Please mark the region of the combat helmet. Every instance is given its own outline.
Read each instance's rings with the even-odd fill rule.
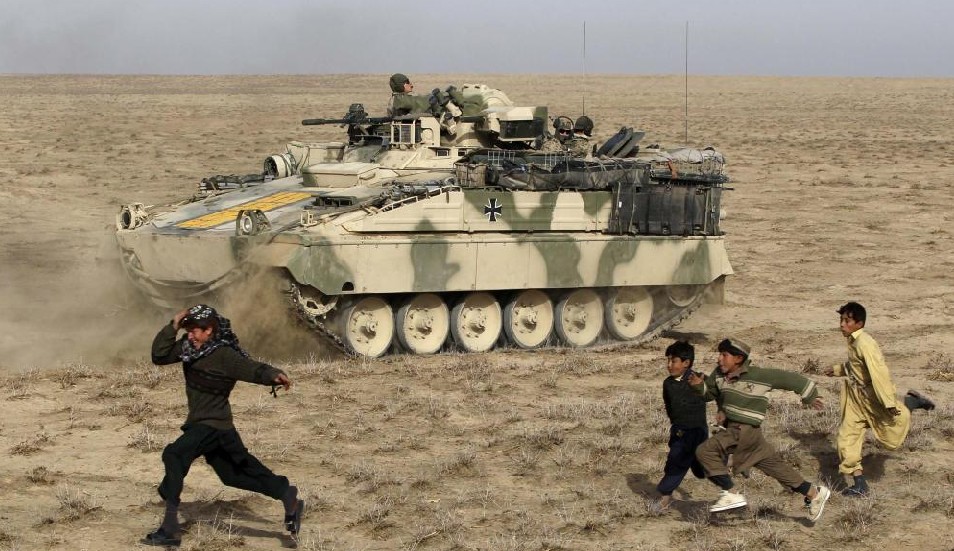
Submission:
[[[566,116],[558,116],[553,121],[553,126],[555,134],[561,141],[569,136],[573,129],[573,120]]]
[[[559,116],[553,119],[553,127],[555,131],[565,130],[569,131],[573,129],[573,124],[572,119],[566,116]]]
[[[594,126],[592,119],[585,115],[578,117],[573,127],[573,131],[581,132],[587,136],[591,135],[593,130]]]
[[[410,78],[405,75],[400,73],[395,73],[390,77],[389,81],[389,85],[391,89],[394,93],[400,93],[404,92],[404,85],[410,82]]]

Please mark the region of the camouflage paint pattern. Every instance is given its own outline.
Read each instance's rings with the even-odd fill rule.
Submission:
[[[299,231],[303,243],[284,264],[297,282],[314,286],[325,294],[338,294],[350,283],[356,293],[432,292],[597,286],[708,284],[731,271],[722,237],[621,236],[605,234],[610,198],[607,192],[512,192],[482,189],[446,192],[399,208],[374,214],[360,214],[348,220]]]
[[[327,295],[435,293],[532,289],[560,290],[591,287],[708,285],[721,291],[724,276],[732,273],[722,235],[706,236],[619,235],[608,233],[614,200],[611,191],[531,191],[446,185],[438,194],[380,208],[362,202],[388,192],[390,184],[452,183],[447,178],[457,173],[455,163],[470,151],[494,145],[486,140],[488,127],[525,112],[546,118],[546,108],[508,108],[509,100],[495,97],[494,112],[483,123],[461,121],[453,138],[441,133],[440,123],[432,117],[422,117],[415,123],[393,123],[390,141],[369,145],[290,143],[285,154],[294,161],[295,175],[227,191],[165,209],[151,209],[149,220],[135,227],[118,227],[116,237],[129,275],[156,302],[178,307],[177,301],[215,289],[252,266],[281,270],[296,284],[310,286]],[[235,216],[248,208],[262,211],[271,227],[261,235],[239,235]],[[341,204],[345,208],[321,207],[322,198]],[[308,206],[315,218],[305,223],[303,208]],[[478,90],[489,98],[499,90]],[[641,174],[641,184],[648,184],[648,174]]]

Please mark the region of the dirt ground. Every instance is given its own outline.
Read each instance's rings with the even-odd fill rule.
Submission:
[[[587,351],[564,350],[350,360],[326,349],[298,328],[270,320],[266,328],[249,309],[223,309],[253,352],[287,371],[297,383],[291,393],[272,398],[263,387],[240,386],[232,397],[238,426],[253,454],[300,486],[309,502],[300,548],[313,550],[408,549],[554,550],[667,549],[705,550],[910,548],[925,551],[954,549],[954,477],[951,473],[954,429],[954,213],[954,84],[949,80],[693,77],[689,84],[689,143],[718,147],[728,158],[733,190],[725,198],[728,249],[736,274],[729,279],[727,305],[702,309],[673,333],[646,345]],[[340,139],[337,127],[301,127],[301,118],[340,116],[352,102],[363,102],[372,115],[384,114],[387,75],[294,77],[188,77],[0,76],[0,481],[0,549],[131,549],[160,519],[161,448],[175,436],[186,411],[179,367],[156,368],[148,360],[149,343],[169,315],[140,305],[107,262],[113,218],[122,203],[158,204],[188,197],[204,175],[257,172],[265,156],[282,151],[286,141]],[[665,457],[668,425],[661,405],[662,351],[674,336],[696,343],[698,368],[714,366],[713,344],[729,333],[752,342],[756,363],[809,373],[821,385],[827,406],[823,412],[800,409],[794,396],[777,394],[765,432],[805,476],[841,487],[833,439],[838,421],[838,383],[816,371],[846,356],[834,309],[850,299],[868,306],[868,330],[880,341],[900,392],[914,387],[937,398],[937,410],[917,413],[904,449],[891,453],[866,444],[866,471],[874,489],[871,499],[833,497],[817,525],[807,522],[799,498],[758,472],[740,482],[751,506],[739,512],[709,516],[705,506],[718,493],[713,485],[688,477],[670,514],[655,515],[648,506]],[[684,83],[682,77],[412,75],[418,90],[477,81],[505,90],[518,105],[550,105],[551,114],[580,115],[584,103],[602,141],[624,124],[647,130],[647,141],[676,146],[684,141]],[[201,460],[188,477],[181,516],[188,526],[184,549],[274,549],[292,545],[281,529],[281,507],[267,498],[223,487]]]

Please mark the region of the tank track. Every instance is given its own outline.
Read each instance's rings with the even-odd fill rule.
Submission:
[[[662,333],[679,325],[701,307],[705,302],[705,293],[701,293],[692,303],[687,306],[673,310],[660,322],[652,329],[632,340],[624,341],[613,340],[589,347],[588,349],[593,350],[609,351],[624,347],[629,347],[650,342],[661,336]]]
[[[312,315],[305,311],[301,304],[295,298],[295,294],[296,286],[292,283],[285,292],[287,303],[297,319],[317,334],[337,350],[349,357],[354,357],[357,355],[345,345],[338,335],[329,330],[321,318]]]

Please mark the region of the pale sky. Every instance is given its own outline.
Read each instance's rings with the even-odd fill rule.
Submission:
[[[682,74],[685,67],[685,26],[689,23],[689,73],[702,75],[954,77],[954,2],[943,0],[727,0],[656,2],[629,0],[468,1],[396,0],[0,0],[0,73],[177,74],[323,74],[356,73],[578,73],[598,74]]]

